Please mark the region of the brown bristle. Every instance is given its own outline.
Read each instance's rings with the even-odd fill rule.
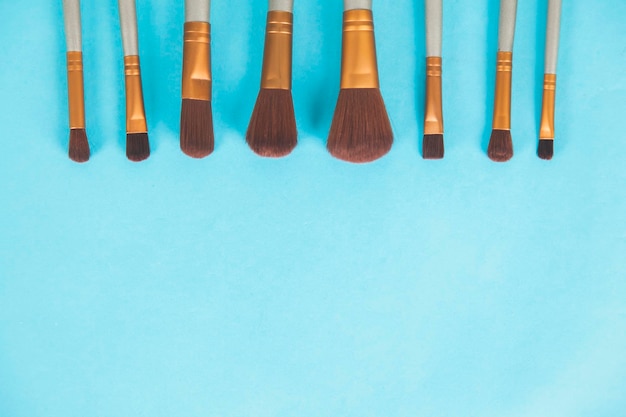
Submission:
[[[282,157],[290,154],[297,144],[297,129],[291,90],[275,89],[260,89],[246,135],[246,140],[251,149],[260,156],[269,157]]]
[[[442,159],[444,156],[444,143],[443,134],[428,134],[424,135],[423,142],[423,159]]]
[[[488,147],[488,155],[490,159],[496,162],[505,162],[509,160],[513,157],[513,145],[510,130],[499,130],[493,129]]]
[[[70,129],[69,150],[69,158],[74,161],[79,163],[83,163],[88,161],[90,157],[90,150],[88,141],[85,129]]]
[[[137,162],[142,161],[146,159],[150,156],[150,149],[148,137],[148,133],[128,133],[127,136],[127,146],[126,150],[127,158],[132,161]]]
[[[538,154],[539,158],[546,160],[550,160],[553,158],[554,148],[554,140],[541,140],[539,141],[538,150]]]
[[[339,95],[328,139],[327,149],[336,158],[355,163],[364,163],[374,161],[390,151],[393,141],[393,133],[383,99],[379,89],[341,89]]]
[[[214,137],[212,111],[212,106],[211,101],[205,100],[183,99],[182,103],[180,129],[180,149],[187,155],[194,158],[202,158],[207,156],[213,152],[214,148]]]

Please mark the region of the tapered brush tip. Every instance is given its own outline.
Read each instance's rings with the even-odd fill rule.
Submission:
[[[488,155],[490,159],[496,162],[505,162],[509,160],[513,157],[513,145],[510,130],[500,130],[494,129],[492,132],[488,148]]]
[[[390,151],[393,141],[393,132],[383,99],[379,89],[341,89],[339,95],[328,139],[327,149],[335,158],[354,163],[368,163],[380,158]]]
[[[250,148],[257,154],[264,157],[278,158],[290,154],[297,144],[297,129],[292,94],[290,90],[276,89],[260,89],[246,135],[246,140]]]
[[[444,156],[444,141],[443,134],[425,134],[423,140],[423,159],[442,159]]]
[[[538,154],[539,158],[546,160],[550,160],[553,158],[554,148],[554,140],[545,140],[541,139],[539,142],[538,149]]]
[[[202,158],[207,156],[213,152],[214,148],[214,136],[212,110],[212,105],[210,100],[182,99],[180,130],[180,149],[187,155],[194,158]]]
[[[142,161],[146,159],[150,156],[150,149],[148,137],[148,133],[128,133],[127,136],[127,144],[126,153],[128,159],[134,162],[138,162]]]
[[[70,129],[69,152],[69,158],[74,161],[79,163],[83,163],[88,161],[90,157],[90,150],[88,141],[85,129]]]

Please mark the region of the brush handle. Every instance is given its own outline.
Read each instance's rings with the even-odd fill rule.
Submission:
[[[344,0],[344,11],[359,9],[366,10],[372,10],[372,0]]]
[[[294,1],[292,0],[269,0],[269,11],[283,11],[291,13],[293,13],[293,5]]]
[[[135,0],[118,0],[120,23],[123,44],[124,56],[134,56],[138,55],[138,39],[137,26],[136,5]]]
[[[210,0],[185,0],[185,22],[204,22],[209,23],[210,19]]]
[[[545,74],[556,74],[557,66],[559,43],[561,12],[561,0],[549,0],[547,26],[545,60]]]
[[[514,38],[516,22],[517,6],[517,0],[501,0],[500,3],[499,28],[499,52],[512,52],[513,50]]]
[[[426,12],[426,37],[427,57],[441,57],[442,53],[442,18],[443,12],[442,7],[443,0],[425,0]]]
[[[64,21],[67,50],[69,52],[82,52],[81,20],[80,7],[80,0],[63,0]]]

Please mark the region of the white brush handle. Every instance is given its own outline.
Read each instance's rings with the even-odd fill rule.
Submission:
[[[210,19],[210,0],[185,0],[185,22],[204,22],[209,23]]]
[[[359,9],[372,10],[372,0],[344,0],[344,11],[352,10],[355,9]]]
[[[432,57],[441,57],[442,53],[442,24],[443,12],[442,7],[443,0],[425,0],[426,10],[426,30],[427,56]]]
[[[269,0],[269,11],[284,11],[288,12],[293,13],[293,5],[294,1],[292,0]]]
[[[517,0],[501,0],[500,3],[499,28],[499,52],[513,52],[513,47],[516,22],[517,4]]]
[[[81,20],[80,7],[80,0],[63,0],[64,21],[65,27],[65,32],[67,48],[67,52],[82,52]]]
[[[120,20],[124,53],[125,56],[138,55],[138,37],[137,28],[136,5],[135,0],[118,0]]]
[[[556,74],[557,66],[559,43],[561,12],[561,0],[549,0],[547,26],[545,59],[545,73],[550,74]]]

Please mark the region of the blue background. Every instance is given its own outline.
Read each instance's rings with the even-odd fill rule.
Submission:
[[[0,4],[0,34],[4,57],[0,67],[0,195],[0,417],[232,416],[237,417],[302,416],[624,417],[626,410],[626,139],[626,1],[564,1],[559,80],[555,160],[548,162],[536,158],[542,82],[546,0],[520,1],[515,51],[513,133],[516,155],[510,163],[494,164],[485,156],[491,119],[497,33],[498,1],[445,1],[444,72],[446,159],[426,162],[421,157],[424,63],[423,5],[421,0],[375,1],[376,31],[382,89],[397,138],[390,155],[371,165],[355,166],[330,158],[324,147],[339,87],[342,4],[336,0],[295,2],[294,98],[300,132],[300,144],[289,158],[267,161],[252,154],[243,138],[259,86],[266,1],[215,1],[212,10],[216,152],[200,162],[184,156],[178,149],[183,2],[138,0],[140,44],[152,155],[144,164],[125,160],[122,54],[115,0],[83,1],[87,120],[93,160],[82,166],[69,161],[64,37],[61,1],[32,0]]]

